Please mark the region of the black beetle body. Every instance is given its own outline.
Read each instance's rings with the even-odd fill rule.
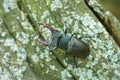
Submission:
[[[47,45],[53,50],[59,48],[63,50],[67,53],[72,55],[75,56],[83,58],[87,58],[85,57],[89,56],[90,49],[88,44],[87,44],[79,39],[75,38],[71,36],[65,35],[67,34],[62,34],[58,31],[54,29],[49,25],[48,24],[40,23],[42,25],[50,30],[52,34],[52,38],[51,42],[49,41],[50,42],[44,41],[41,39],[36,39],[41,43]]]

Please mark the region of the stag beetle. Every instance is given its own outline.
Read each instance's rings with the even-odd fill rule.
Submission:
[[[71,36],[65,34],[61,34],[59,31],[54,29],[54,28],[47,24],[43,23],[39,23],[39,24],[44,26],[44,27],[49,29],[52,34],[52,36],[51,40],[44,40],[40,38],[37,38],[37,41],[43,44],[48,46],[53,50],[57,49],[58,48],[59,48],[65,51],[65,53],[71,54],[71,55],[83,58],[87,58],[85,57],[89,56],[90,49],[88,44],[79,39],[73,37],[73,35]]]

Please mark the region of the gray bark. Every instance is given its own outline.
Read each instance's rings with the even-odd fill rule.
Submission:
[[[111,21],[112,27],[109,27],[109,29],[113,30],[113,27],[117,27],[114,29],[117,30],[110,33],[105,27],[99,20],[91,10],[85,3],[84,0],[28,0],[5,0],[1,0],[0,3],[0,59],[0,80],[119,80],[120,78],[120,50],[119,45],[116,41],[112,35],[112,34],[116,33],[118,34],[113,35],[113,36],[117,36],[118,42],[119,42],[120,38],[119,36],[120,28],[119,30],[120,23],[112,15],[110,20],[108,16],[104,15],[100,15],[104,9],[100,7],[98,3],[94,2],[90,2],[96,5],[94,6],[92,5],[93,10],[97,9],[102,11],[98,12],[97,12],[103,21],[108,26],[110,26],[106,20],[106,19]],[[67,25],[69,35],[73,33],[79,33],[75,36],[81,36],[85,35],[92,36],[92,38],[83,38],[81,39],[90,45],[90,54],[86,59],[76,58],[77,62],[77,68],[75,65],[72,60],[73,60],[73,56],[68,56],[68,60],[66,63],[64,55],[65,57],[65,52],[59,49],[58,49],[52,52],[46,49],[47,47],[43,45],[38,43],[35,39],[36,36],[47,38],[50,36],[48,30],[43,30],[38,24],[38,22],[43,22],[51,25],[56,29],[60,31],[63,33],[66,26],[64,25]]]

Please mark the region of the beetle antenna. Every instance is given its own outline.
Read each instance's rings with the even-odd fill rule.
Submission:
[[[65,24],[65,28],[64,32],[66,35],[68,31],[68,27],[66,26],[68,26],[66,21],[63,23]]]
[[[75,66],[76,68],[78,66],[77,63],[76,57],[74,55],[73,58]]]

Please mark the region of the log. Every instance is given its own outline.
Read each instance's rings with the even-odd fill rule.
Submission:
[[[89,5],[89,0],[54,0],[19,0],[13,1],[9,0],[5,0],[0,2],[0,6],[3,5],[0,9],[0,34],[0,80],[96,80],[94,79],[99,80],[99,79],[104,80],[119,80],[120,78],[120,60],[119,35],[118,35],[120,31],[119,27],[120,25],[119,21],[111,14],[112,16],[110,17],[101,15],[100,13],[103,13],[104,9],[99,6],[100,12],[97,12],[94,14],[95,7]],[[38,37],[45,39],[47,39],[51,36],[49,31],[45,29],[44,29],[37,23],[42,22],[49,24],[62,33],[64,33],[65,28],[69,29],[68,30],[68,35],[72,35],[74,33],[78,33],[74,36],[77,37],[81,37],[81,40],[85,41],[90,47],[90,54],[87,58],[83,59],[78,57],[76,57],[75,61],[77,65],[75,65],[73,58],[73,56],[69,55],[66,60],[65,57],[66,53],[62,50],[58,49],[51,51],[48,50],[49,47],[43,45],[39,43],[35,40],[37,36]],[[90,2],[96,5],[101,5],[96,1],[94,2]],[[112,23],[116,23],[118,25],[115,25],[111,27]],[[115,27],[115,30],[113,30],[113,27]],[[87,3],[83,2],[87,1]],[[105,25],[104,26],[103,23],[104,22]],[[98,14],[98,16],[95,15]],[[114,31],[117,30],[117,32]],[[109,32],[108,30],[109,27]]]

